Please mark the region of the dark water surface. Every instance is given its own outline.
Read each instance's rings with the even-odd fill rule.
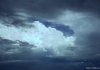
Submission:
[[[49,61],[51,62],[47,61],[4,61],[6,62],[1,62],[0,65],[0,70],[100,70],[100,62],[75,62],[77,61],[69,62],[55,62]]]

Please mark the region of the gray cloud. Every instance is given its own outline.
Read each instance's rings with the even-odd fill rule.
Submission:
[[[76,24],[75,25],[75,29],[73,26],[72,29],[77,30],[74,32],[78,33],[77,36],[76,45],[80,48],[75,48],[75,50],[74,50],[76,53],[75,56],[81,58],[99,58],[100,56],[99,51],[100,47],[98,46],[100,46],[99,41],[100,43],[100,35],[99,28],[100,24],[99,23],[100,21],[98,21],[99,19],[100,18],[92,15],[95,15],[100,16],[100,0],[15,0],[17,1],[13,0],[8,0],[10,1],[4,0],[0,0],[0,19],[6,22],[4,22],[6,25],[9,24],[17,26],[28,26],[28,25],[24,23],[29,22],[36,20],[32,18],[39,17],[37,18],[49,19],[47,20],[51,19],[56,20],[54,19],[59,17],[58,16],[62,17],[59,15],[63,13],[62,12],[66,10],[70,10],[74,12],[89,13],[92,13],[90,17],[86,17],[89,15],[87,13],[87,15],[85,18],[83,14],[82,16],[84,17],[79,17],[77,20],[76,18],[81,15],[79,15],[77,16],[72,18],[66,22],[65,23],[72,21],[71,22],[69,25],[73,23],[78,23]],[[5,48],[12,46],[10,45],[9,46],[5,46],[3,47],[7,47]],[[73,48],[72,46],[72,48],[68,48],[66,49],[70,49],[72,50]],[[88,19],[91,17],[91,16],[95,18]],[[17,14],[19,13],[26,13],[24,14]],[[76,21],[71,20],[73,19],[75,18]],[[83,22],[86,23],[84,27]],[[81,55],[77,55],[77,53],[80,53],[80,54]],[[2,53],[4,52],[6,51],[2,51]],[[67,18],[70,18],[70,14],[69,17]],[[89,27],[89,28],[87,27],[88,25]],[[8,45],[7,42],[6,44]],[[77,51],[78,49],[78,52],[76,52]],[[28,17],[27,15],[28,13]],[[66,18],[65,16],[64,18]],[[83,52],[81,53],[79,52]]]
[[[0,39],[0,61],[3,60],[17,60],[21,59],[19,60],[24,59],[34,59],[34,54],[32,50],[31,49],[32,47],[36,47],[32,45],[31,45],[26,42],[17,41],[13,41],[1,38]],[[36,57],[36,56],[35,55],[35,57]]]
[[[15,0],[8,0],[10,1],[4,0],[0,0],[0,9],[1,7],[0,11],[1,15],[5,14],[5,13],[10,16],[16,12],[17,11],[21,9],[26,10],[26,12],[28,12],[32,14],[34,16],[45,17],[46,19],[46,17],[50,18],[51,16],[51,18],[55,17],[59,14],[61,13],[59,12],[65,9],[67,9],[79,11],[87,11],[91,12],[98,13],[100,12],[99,6],[100,6],[99,2],[100,4],[100,1],[98,0],[93,1],[95,0],[20,0],[22,1],[18,0],[17,1]]]
[[[0,0],[0,19],[5,20],[5,21],[9,19],[9,22],[10,20],[11,24],[15,25],[20,26],[20,25],[25,26],[24,22],[25,20],[29,21],[35,20],[32,18],[40,18],[48,20],[49,19],[54,19],[58,17],[60,13],[61,15],[62,13],[62,12],[66,10],[70,10],[80,12],[88,12],[92,13],[96,15],[96,13],[98,17],[99,16],[100,8],[99,10],[100,1],[98,0],[93,1],[95,0],[20,0],[22,1],[18,0],[17,1],[15,0],[8,0],[10,1],[4,0]],[[22,12],[20,13],[25,13],[31,16],[29,17],[25,16],[23,17],[23,15],[19,14],[21,15],[16,14],[18,13]],[[20,18],[27,18],[24,20],[20,19]]]
[[[99,45],[100,47],[99,41],[100,43],[100,32],[98,31],[99,29],[100,24],[98,23],[100,22],[98,17],[93,15],[93,14],[88,13],[78,12],[72,11],[74,12],[70,11],[66,11],[62,14],[64,15],[59,16],[58,22],[62,22],[62,24],[68,25],[74,30],[76,38],[75,45],[77,46],[77,50],[76,48],[73,52],[77,53],[76,54],[74,57],[78,58],[77,57],[84,59],[99,59],[100,57],[99,53],[100,55],[100,53],[98,49],[100,49]]]

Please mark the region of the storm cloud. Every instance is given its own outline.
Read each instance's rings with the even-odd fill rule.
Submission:
[[[34,35],[32,36],[31,33],[29,33],[30,31],[34,31],[34,28],[35,28],[34,24],[37,26],[39,25],[39,28],[37,30],[40,29],[40,32],[42,32],[43,31],[44,32],[46,30],[48,31],[46,33],[50,33],[49,35],[46,36],[42,35],[42,37],[48,37],[46,39],[44,38],[46,42],[51,41],[51,43],[47,44],[45,42],[44,43],[47,46],[47,45],[51,45],[52,42],[53,45],[52,46],[53,49],[58,51],[58,53],[60,53],[63,54],[63,56],[65,56],[65,58],[75,58],[75,59],[99,59],[100,58],[100,52],[99,52],[99,49],[100,49],[100,33],[99,30],[100,24],[100,8],[99,7],[100,6],[100,0],[9,0],[8,2],[7,0],[0,0],[0,36],[2,38],[8,39],[9,42],[11,41],[11,42],[16,42],[16,40],[19,40],[23,42],[23,41],[26,42],[28,46],[33,45],[33,46],[35,45],[38,46],[39,44],[33,44],[33,40],[36,40],[37,37],[34,37]],[[67,41],[67,42],[70,42],[70,41],[72,42],[73,41],[72,38],[75,38],[74,42],[74,47],[67,47],[65,51],[63,51],[65,48],[61,48],[62,46],[60,48],[62,49],[62,51],[61,50],[55,49],[54,46],[58,46],[59,45],[59,43],[64,43],[65,44],[66,42],[63,40],[68,39],[68,38],[65,38],[65,36],[62,34],[65,32],[67,33],[68,31],[66,30],[66,31],[64,31],[65,29],[62,32],[60,26],[62,26],[62,29],[65,26],[65,28],[67,27],[69,27],[70,29],[72,29],[73,32],[72,36],[73,35],[71,39],[69,38],[69,41]],[[26,34],[27,37],[27,40],[23,39],[21,39],[21,36],[17,37],[18,35],[21,35],[20,33],[23,33],[24,32],[24,34],[22,36],[24,36]],[[50,49],[46,49],[46,52],[48,54],[48,53],[53,54],[52,52],[54,51],[50,51]],[[31,52],[26,52],[32,55],[33,53],[36,53],[36,52],[32,52],[32,50],[28,48],[26,48],[29,49],[28,51],[31,50]],[[5,42],[5,47],[10,47],[10,46],[13,47],[13,46],[10,45],[10,46],[8,46],[8,44]],[[49,40],[50,38],[49,38],[49,35],[51,36],[51,38],[53,38],[53,40]],[[1,39],[1,46],[0,46],[0,49],[2,47],[2,39]],[[45,22],[43,22],[43,21],[47,21],[50,22],[50,26],[49,23]],[[15,37],[12,38],[13,32]],[[34,37],[33,40],[31,40],[31,37]],[[55,42],[53,40],[56,40],[57,41],[57,43]],[[40,29],[41,27],[46,29]],[[38,34],[36,36],[38,35],[39,36],[40,34]],[[2,52],[3,54],[5,51]],[[15,32],[16,32],[16,35],[15,35]],[[26,34],[26,33],[29,33],[29,34]],[[30,35],[30,36],[27,36],[27,35]],[[41,51],[41,49],[38,50]],[[10,49],[12,49],[11,47]],[[37,53],[39,53],[38,51]],[[43,53],[43,55],[45,54]],[[13,54],[12,56],[14,56]],[[42,19],[42,22],[41,22]],[[33,29],[33,30],[30,30]],[[23,51],[23,50],[20,50]],[[58,30],[57,29],[58,28]]]
[[[88,12],[99,13],[100,11],[99,6],[100,6],[99,2],[100,4],[100,1],[98,0],[93,1],[95,0],[20,0],[22,1],[18,0],[17,1],[15,0],[8,0],[10,1],[4,0],[0,0],[0,9],[1,7],[0,11],[1,15],[5,15],[6,14],[8,16],[14,15],[15,13],[16,12],[24,10],[26,12],[30,13],[34,16],[49,18],[52,17],[50,18],[56,17],[59,13],[60,15],[60,12],[66,9],[68,9],[78,11],[84,11]]]

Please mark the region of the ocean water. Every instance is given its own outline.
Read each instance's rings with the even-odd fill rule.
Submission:
[[[100,62],[95,61],[91,61],[87,62],[89,61],[84,62],[76,61],[66,62],[60,61],[62,62],[48,61],[3,61],[5,62],[0,62],[0,70],[100,70]]]

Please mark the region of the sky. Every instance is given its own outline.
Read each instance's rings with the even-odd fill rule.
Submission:
[[[100,4],[100,0],[8,0],[0,0],[0,60],[30,60],[28,59],[34,60],[38,58],[40,61],[40,59],[51,58],[60,58],[76,60],[83,60],[96,59],[100,59],[100,50],[99,52],[100,46],[100,31],[99,33],[100,25],[100,7],[99,9]]]

